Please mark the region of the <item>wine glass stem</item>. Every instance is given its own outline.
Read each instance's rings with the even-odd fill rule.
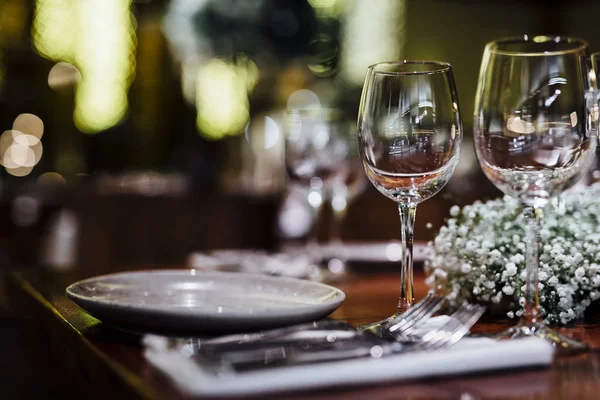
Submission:
[[[539,262],[540,228],[543,215],[542,208],[524,205],[523,212],[525,222],[526,264],[526,274],[524,311],[521,319],[521,323],[527,325],[533,325],[538,323],[539,314],[538,275]]]
[[[313,219],[311,229],[310,229],[306,244],[306,250],[312,262],[317,263],[321,262],[321,253],[318,238],[321,225],[321,215],[323,200],[323,194],[321,189],[311,189],[309,193],[309,202],[312,212],[312,217]]]
[[[401,287],[400,296],[397,309],[397,313],[402,313],[409,309],[414,304],[413,283],[413,248],[414,226],[416,211],[416,204],[405,204],[401,203],[398,205],[401,227],[402,250],[401,281]]]
[[[332,201],[331,204],[332,218],[329,237],[329,245],[337,247],[341,246],[341,226],[346,214],[347,208],[345,205],[342,207]],[[346,201],[346,199],[343,200]]]

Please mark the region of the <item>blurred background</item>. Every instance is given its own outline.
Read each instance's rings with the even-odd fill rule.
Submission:
[[[443,193],[420,207],[416,231],[417,241],[430,239],[451,205],[498,194],[479,171],[472,148],[472,111],[481,55],[485,42],[504,36],[527,34],[569,34],[587,39],[593,50],[600,50],[600,33],[594,28],[600,5],[593,1],[317,0],[1,0],[0,5],[0,215],[0,264],[3,270],[41,263],[62,269],[78,265],[91,271],[104,265],[181,264],[191,251],[224,248],[256,248],[276,250],[287,240],[307,235],[310,213],[302,213],[303,199],[289,199],[285,170],[285,113],[290,104],[314,104],[337,109],[350,128],[355,121],[366,66],[383,60],[414,59],[444,60],[454,65],[465,136],[460,166]],[[367,184],[350,201],[340,234],[345,241],[386,240],[399,238],[395,206]],[[429,221],[434,229],[424,229]]]
[[[430,239],[451,205],[498,194],[480,173],[472,148],[472,112],[480,60],[485,42],[504,36],[527,34],[569,34],[587,39],[593,50],[600,50],[600,33],[594,28],[600,5],[593,1],[321,0],[1,0],[0,5],[0,215],[0,264],[4,269],[40,263],[66,269],[76,265],[92,270],[108,264],[181,264],[190,252],[217,248],[247,248],[278,249],[286,240],[306,235],[311,213],[302,213],[302,199],[289,200],[285,170],[285,113],[290,104],[314,104],[337,109],[350,128],[355,121],[366,66],[383,60],[414,59],[444,60],[454,65],[463,118],[465,139],[459,167],[443,193],[420,207],[416,231],[417,241]],[[340,231],[344,241],[386,240],[399,238],[395,206],[367,184],[351,200]],[[428,221],[434,229],[424,229]]]
[[[0,138],[0,275],[24,266],[45,265],[56,269],[85,268],[90,275],[108,265],[182,264],[190,252],[223,248],[279,249],[286,241],[306,236],[311,218],[303,197],[290,198],[285,171],[285,113],[290,104],[313,104],[336,109],[343,120],[355,123],[365,70],[370,64],[388,60],[423,59],[447,61],[454,65],[465,135],[460,165],[444,192],[420,206],[417,218],[416,240],[430,240],[451,205],[499,195],[479,170],[472,148],[472,113],[480,61],[485,42],[502,37],[526,34],[567,34],[587,39],[593,51],[600,50],[600,31],[596,28],[600,5],[597,1],[513,0],[0,0]],[[382,241],[400,238],[396,206],[367,184],[349,200],[340,235],[346,241]]]

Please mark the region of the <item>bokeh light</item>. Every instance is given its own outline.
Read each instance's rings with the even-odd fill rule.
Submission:
[[[32,172],[33,168],[34,167],[29,167],[21,166],[23,167],[10,168],[6,168],[7,173],[16,177],[23,177],[28,175]]]
[[[67,62],[73,65],[74,69],[64,64],[60,64],[53,68],[48,78],[48,83],[53,88],[79,80],[75,96],[74,122],[80,131],[91,134],[105,130],[119,123],[126,114],[128,107],[128,90],[134,75],[135,67],[135,20],[130,10],[132,0],[37,0],[32,31],[34,46],[41,55],[52,60]]]
[[[249,119],[249,101],[248,96],[258,81],[258,68],[248,57],[242,57],[237,60],[236,64],[228,63],[222,60],[214,59],[208,62],[199,68],[196,83],[197,126],[200,134],[207,138],[215,140],[220,139],[228,135],[236,135],[242,133]]]
[[[235,64],[237,73],[240,77],[245,83],[248,93],[252,92],[258,81],[259,77],[259,70],[256,64],[247,56],[242,54],[237,57]]]
[[[343,212],[347,207],[347,194],[345,193],[335,193],[332,199],[331,204],[332,207],[334,211],[339,212]]]
[[[239,175],[234,171],[228,182],[231,191],[250,193],[256,195],[272,193],[279,193],[285,184],[285,174],[283,158],[285,144],[283,128],[283,122],[284,114],[282,110],[271,110],[267,113],[262,113],[254,115],[246,126],[245,131],[245,138],[242,142],[239,162]]]
[[[56,172],[47,172],[37,177],[37,182],[44,185],[51,185],[64,184],[66,183],[66,179],[60,174]]]
[[[35,164],[35,156],[33,150],[28,146],[18,142],[14,141],[5,154],[5,166],[10,168],[27,167],[33,167]],[[12,165],[9,166],[9,160]],[[13,134],[17,132],[18,131],[13,131]]]
[[[42,120],[37,116],[33,114],[27,113],[23,113],[16,117],[16,118],[13,122],[13,130],[23,133],[24,135],[28,135],[32,136],[38,140],[30,143],[32,145],[36,144],[41,139],[44,132],[44,125]]]
[[[249,143],[254,153],[258,156],[264,156],[265,150],[269,150],[275,147],[282,139],[282,132],[277,122],[269,116],[268,116],[254,118],[246,127],[245,132],[247,142]]]
[[[311,191],[308,196],[308,201],[309,203],[312,207],[317,208],[321,206],[323,201],[323,199],[321,193],[317,191]]]
[[[60,90],[73,87],[80,81],[81,75],[78,68],[71,64],[66,62],[58,62],[50,71],[48,77],[48,84],[52,89],[56,90]]]
[[[34,46],[41,55],[49,59],[58,60],[74,61],[75,43],[78,37],[77,15],[77,3],[70,0],[37,0],[36,5],[32,30]]]
[[[29,114],[25,113],[18,116],[13,123],[13,129],[5,131],[0,136],[0,165],[4,166],[7,172],[11,175],[19,177],[28,175],[39,162],[42,158],[43,148],[41,140],[44,130],[44,125],[42,120],[34,114]]]
[[[355,85],[362,85],[367,67],[377,62],[395,60],[400,59],[404,44],[404,31],[406,4],[406,0],[399,0],[395,1],[354,1],[345,16],[344,27],[344,33],[340,64],[340,73],[343,79]]]
[[[288,97],[287,104],[287,110],[306,110],[317,109],[321,108],[321,103],[318,96],[313,92],[309,90],[305,89],[301,89],[294,92]]]
[[[306,203],[304,191],[289,194],[284,200],[278,216],[278,228],[282,236],[288,238],[299,238],[306,234],[311,228],[313,219],[312,212]]]
[[[348,0],[308,0],[308,3],[314,8],[316,16],[320,18],[334,18],[339,17],[342,12],[344,11],[344,7]]]

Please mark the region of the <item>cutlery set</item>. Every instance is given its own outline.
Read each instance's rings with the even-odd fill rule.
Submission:
[[[231,335],[205,340],[199,339],[187,344],[186,351],[193,349],[190,355],[216,374],[228,374],[259,369],[337,361],[363,357],[376,359],[390,355],[418,351],[431,351],[451,346],[464,337],[485,311],[485,307],[479,305],[465,304],[460,307],[449,316],[436,318],[442,323],[431,318],[445,303],[444,298],[430,294],[404,314],[390,318],[385,325],[381,325],[374,329],[368,325],[357,328],[343,322],[332,320],[326,320],[256,333]]]

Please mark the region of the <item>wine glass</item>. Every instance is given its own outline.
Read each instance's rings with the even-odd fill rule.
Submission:
[[[304,194],[312,211],[313,224],[307,242],[307,252],[312,263],[319,265],[324,257],[318,243],[318,232],[320,228],[322,207],[334,186],[346,181],[350,173],[350,166],[346,159],[350,151],[349,142],[350,130],[346,129],[344,125],[338,122],[337,111],[318,106],[305,109],[289,109],[286,124],[287,130],[286,138],[285,161],[288,181],[292,189]]]
[[[524,311],[518,324],[501,334],[500,338],[514,338],[526,336],[538,336],[550,341],[563,352],[578,352],[588,348],[585,344],[559,334],[546,327],[539,313],[538,274],[540,237],[543,209],[552,198],[574,185],[587,171],[594,156],[596,144],[595,80],[590,66],[587,42],[574,38],[541,36],[530,38],[525,36],[491,42],[485,48],[481,68],[475,108],[474,137],[475,150],[480,164],[488,179],[505,193],[518,199],[522,206],[525,225],[526,262],[526,275]]]
[[[590,185],[600,182],[600,156],[597,149],[595,160],[593,161],[589,171],[588,172],[587,181],[586,183]],[[596,85],[600,77],[599,73],[600,69],[600,53],[597,52],[591,55],[592,67],[595,73]],[[598,101],[598,98],[595,99]]]
[[[327,241],[324,247],[323,257],[323,261],[330,273],[338,277],[345,275],[347,260],[347,252],[342,241],[342,225],[347,213],[349,204],[367,188],[367,181],[358,150],[355,136],[350,134],[356,128],[356,121],[343,123],[345,130],[348,134],[343,136],[347,141],[348,150],[346,158],[342,161],[343,165],[343,173],[337,174],[335,179],[333,179],[327,190],[325,197],[330,208],[331,213],[331,217],[328,229]]]
[[[368,68],[360,104],[358,126],[358,145],[366,175],[373,185],[383,194],[397,203],[400,216],[402,245],[401,290],[396,312],[391,318],[403,313],[413,305],[413,259],[412,252],[414,223],[417,205],[438,193],[448,182],[458,162],[462,135],[462,127],[456,88],[451,65],[446,63],[431,61],[400,61],[375,64]],[[390,318],[366,326],[376,329],[387,322]]]

